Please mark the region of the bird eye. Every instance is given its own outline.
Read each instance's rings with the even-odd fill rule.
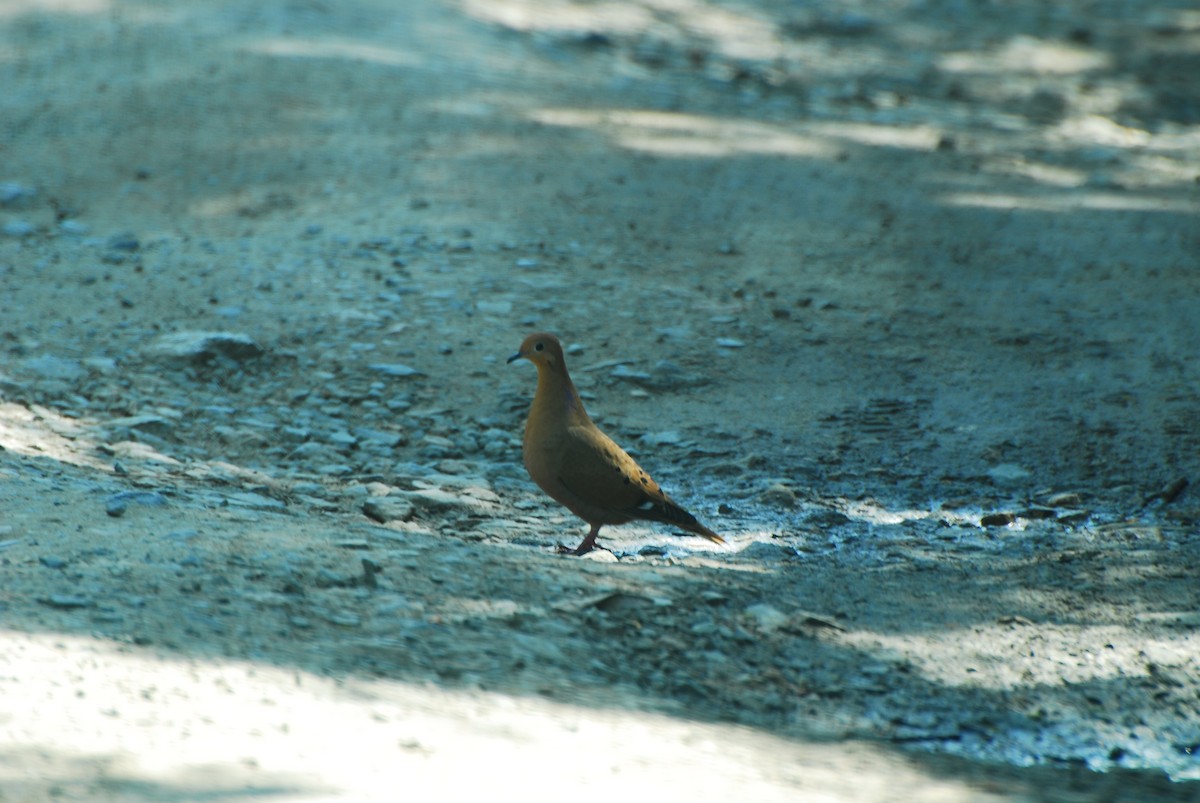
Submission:
[[[540,342],[539,342],[534,346],[535,350],[540,352],[544,350],[544,344]]]

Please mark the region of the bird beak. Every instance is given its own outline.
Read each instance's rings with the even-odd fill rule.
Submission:
[[[525,355],[520,351],[507,359],[507,364],[510,364],[515,361],[523,357]]]

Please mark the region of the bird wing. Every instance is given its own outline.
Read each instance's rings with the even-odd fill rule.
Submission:
[[[717,543],[725,542],[721,537],[698,522],[695,517],[672,500],[648,474],[622,449],[594,425],[576,425],[568,428],[558,475],[559,482],[571,493],[587,504],[606,513],[629,519],[643,519],[669,524],[705,537]]]
[[[568,427],[559,467],[559,480],[571,492],[588,504],[608,512],[637,517],[637,507],[649,499],[663,494],[655,481],[622,449],[595,426],[579,425]]]

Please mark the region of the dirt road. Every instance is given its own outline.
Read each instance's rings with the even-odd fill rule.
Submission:
[[[1200,190],[1200,19],[1187,3],[846,4],[699,0],[142,3],[115,0],[0,1],[0,784],[0,800],[433,799],[609,800],[634,791],[667,800],[1200,800],[1200,511],[1194,486],[1200,475]],[[535,384],[532,368],[503,362],[534,328],[561,335],[589,410],[671,493],[731,541],[723,548],[652,525],[605,529],[602,550],[583,560],[554,554],[584,528],[537,492],[520,465],[520,427]]]

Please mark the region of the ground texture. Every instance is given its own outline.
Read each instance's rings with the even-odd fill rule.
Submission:
[[[785,2],[773,0],[412,0],[408,2],[0,0],[0,772],[0,800],[614,800],[1097,800],[1200,800],[1200,345],[1200,17],[1190,3]],[[590,413],[680,501],[731,542],[723,548],[652,525],[605,529],[600,550],[583,559],[555,554],[585,528],[535,490],[520,464],[520,435],[535,372],[504,361],[535,328],[559,333]]]

